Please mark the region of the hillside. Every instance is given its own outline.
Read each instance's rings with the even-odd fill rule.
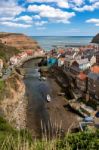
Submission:
[[[99,33],[92,39],[91,43],[95,43],[99,44]]]
[[[12,57],[14,55],[19,53],[20,51],[14,47],[8,46],[2,43],[0,43],[0,59],[3,59],[4,63],[5,62],[9,61],[10,57]]]
[[[3,43],[7,45],[8,46],[10,46],[15,47],[21,51],[26,50],[37,50],[35,49],[39,48],[39,46],[37,42],[31,38],[23,34],[11,33],[2,33],[1,31],[0,35],[0,39],[2,42]]]

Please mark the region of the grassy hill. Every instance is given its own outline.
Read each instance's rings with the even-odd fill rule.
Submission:
[[[6,43],[6,45],[10,46],[15,47],[21,51],[30,50],[37,50],[35,49],[39,48],[39,46],[37,42],[30,37],[27,36],[23,34],[17,33],[0,33],[0,41],[1,39],[2,43]]]
[[[98,130],[94,132],[90,131],[81,132],[75,133],[69,133],[63,138],[62,139],[58,137],[51,140],[46,139],[36,140],[37,139],[32,140],[30,133],[25,130],[23,130],[19,131],[12,128],[5,120],[0,117],[0,150],[99,150],[99,132]]]
[[[9,61],[10,57],[14,55],[19,53],[20,51],[14,47],[8,46],[0,42],[0,58],[4,60],[4,62],[5,62]]]

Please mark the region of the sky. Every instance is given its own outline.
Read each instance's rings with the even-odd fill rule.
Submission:
[[[23,33],[32,36],[91,36],[96,35],[99,31],[99,0],[0,0],[0,32],[10,32]]]

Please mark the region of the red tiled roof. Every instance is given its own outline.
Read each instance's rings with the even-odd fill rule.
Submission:
[[[64,53],[64,50],[63,49],[59,49],[58,52],[62,54]]]
[[[99,73],[99,66],[95,66],[91,67],[91,72],[95,73]]]
[[[80,72],[80,73],[77,77],[81,80],[85,80],[87,77],[87,75],[82,72]]]

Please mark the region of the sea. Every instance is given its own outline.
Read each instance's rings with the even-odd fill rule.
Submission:
[[[39,44],[41,48],[42,48],[46,51],[48,51],[52,49],[56,46],[61,47],[65,47],[71,45],[86,45],[90,43],[93,37],[91,36],[32,36],[32,38],[36,40]]]

